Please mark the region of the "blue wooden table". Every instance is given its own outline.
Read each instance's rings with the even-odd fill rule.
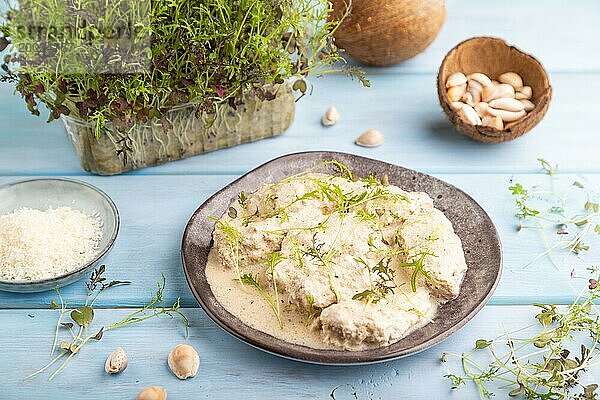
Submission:
[[[146,302],[162,273],[167,277],[166,303],[179,297],[190,322],[188,338],[178,321],[161,317],[140,325],[107,333],[100,342],[90,343],[52,383],[46,382],[47,375],[23,379],[47,362],[57,314],[47,308],[55,293],[19,295],[0,292],[0,399],[131,399],[146,385],[166,386],[170,399],[197,399],[329,398],[333,390],[336,399],[477,399],[476,388],[468,386],[453,394],[446,378],[447,366],[439,362],[442,353],[469,351],[477,338],[493,338],[503,331],[531,324],[535,302],[571,303],[584,284],[569,277],[572,267],[584,277],[584,259],[558,270],[545,261],[523,268],[541,249],[536,233],[517,232],[508,186],[511,178],[524,183],[539,182],[537,156],[560,164],[559,184],[569,185],[574,179],[586,179],[589,186],[600,188],[600,2],[593,0],[571,2],[542,0],[491,2],[448,0],[448,19],[436,41],[424,54],[393,68],[367,70],[373,86],[367,90],[343,77],[314,78],[314,94],[299,101],[294,125],[283,136],[115,177],[98,177],[83,173],[59,123],[48,124],[28,114],[20,98],[6,85],[0,87],[0,184],[34,176],[68,176],[90,182],[110,194],[121,211],[122,228],[114,249],[106,260],[108,277],[131,280],[133,285],[116,288],[97,302],[97,326],[114,320]],[[180,259],[180,241],[186,221],[199,204],[221,187],[257,165],[282,154],[302,150],[340,150],[380,159],[435,175],[467,191],[489,212],[499,230],[504,250],[505,270],[495,295],[479,315],[447,341],[416,356],[376,365],[349,367],[316,366],[281,359],[244,345],[220,329],[199,309],[185,282]],[[485,145],[460,136],[447,122],[438,104],[435,85],[436,71],[446,51],[465,38],[480,34],[500,36],[537,56],[549,71],[555,95],[546,118],[531,133],[515,141],[499,145]],[[165,365],[168,351],[178,343],[189,343],[196,347],[202,359],[197,378],[179,382]],[[119,345],[130,355],[130,365],[123,374],[108,377],[102,368],[107,355]],[[354,146],[354,137],[370,127],[385,133],[386,144],[373,150]],[[82,304],[86,292],[82,281],[62,289],[63,296],[72,305]],[[331,103],[341,112],[341,123],[327,130],[320,126],[320,116]]]

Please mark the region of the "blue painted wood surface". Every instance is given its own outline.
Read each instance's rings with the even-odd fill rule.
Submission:
[[[115,247],[107,259],[109,277],[133,280],[131,286],[116,288],[98,301],[97,322],[111,321],[145,302],[163,272],[167,278],[166,302],[180,297],[192,324],[187,339],[179,323],[167,318],[109,333],[98,343],[91,343],[55,381],[49,384],[43,376],[24,381],[24,377],[47,362],[56,313],[46,309],[54,294],[17,295],[0,292],[0,399],[131,398],[145,385],[167,386],[170,399],[293,398],[329,398],[334,388],[337,399],[380,399],[477,399],[473,386],[452,395],[445,368],[439,361],[441,353],[469,351],[478,337],[491,338],[500,332],[531,324],[534,302],[570,303],[578,294],[584,281],[569,278],[572,269],[584,277],[586,266],[600,259],[597,251],[579,259],[573,258],[560,270],[545,261],[523,268],[541,249],[536,232],[517,231],[508,186],[511,179],[527,184],[543,182],[535,159],[541,156],[560,164],[559,186],[585,179],[588,186],[600,188],[600,118],[598,94],[600,90],[600,2],[593,0],[571,2],[538,0],[485,3],[463,0],[448,0],[448,19],[439,37],[425,53],[398,66],[382,69],[367,68],[373,87],[367,90],[341,76],[314,79],[314,94],[298,103],[296,121],[283,136],[115,177],[94,177],[82,171],[59,123],[48,124],[29,115],[20,99],[8,85],[0,85],[0,184],[34,176],[70,176],[90,182],[106,191],[117,203],[124,223]],[[503,242],[505,273],[491,302],[472,322],[442,344],[413,357],[377,365],[350,367],[323,367],[288,361],[258,351],[226,335],[197,307],[181,271],[179,248],[185,222],[198,205],[222,186],[259,164],[284,153],[316,149],[346,151],[380,159],[434,174],[471,194],[492,216]],[[537,56],[548,69],[555,94],[547,116],[533,132],[513,142],[493,146],[474,142],[456,133],[446,120],[438,104],[435,85],[436,72],[444,53],[464,38],[481,34],[500,36]],[[186,341],[198,348],[202,361],[198,377],[181,383],[166,368],[166,356],[171,346]],[[123,346],[130,355],[130,366],[121,376],[106,376],[103,371],[104,357],[117,346]],[[375,149],[357,148],[353,138],[370,127],[386,134],[386,145]],[[339,124],[326,130],[319,125],[320,116],[329,104],[334,104],[343,116]],[[61,290],[70,304],[80,304],[86,295],[81,281]],[[600,375],[598,367],[591,374]]]

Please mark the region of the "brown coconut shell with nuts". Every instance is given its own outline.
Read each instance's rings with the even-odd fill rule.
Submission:
[[[376,66],[385,66],[392,65],[413,57],[422,52],[433,42],[440,30],[446,18],[445,0],[332,0],[333,10],[331,19],[338,20],[344,18],[334,33],[336,45],[352,57],[364,64]]]
[[[515,139],[530,131],[544,116],[549,106],[552,94],[552,90],[547,73],[541,63],[534,57],[498,38],[492,37],[475,37],[460,43],[447,53],[439,69],[437,80],[438,95],[441,106],[453,125],[462,133],[471,138],[486,143],[498,143]],[[531,87],[533,94],[531,100],[536,107],[522,118],[510,124],[503,131],[487,126],[476,126],[464,121],[452,107],[448,97],[445,85],[448,76],[455,72],[462,72],[466,75],[476,72],[482,72],[492,79],[497,79],[501,74],[509,71],[516,72],[522,77],[524,84]]]

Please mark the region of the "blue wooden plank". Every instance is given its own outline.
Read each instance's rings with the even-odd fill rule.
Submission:
[[[98,301],[98,306],[111,307],[140,305],[148,296],[163,272],[167,279],[166,301],[173,302],[179,296],[185,306],[196,306],[184,278],[180,258],[180,241],[187,219],[203,201],[235,177],[231,176],[122,176],[110,178],[85,176],[85,180],[105,190],[115,201],[120,210],[122,221],[122,229],[112,253],[107,257],[108,275],[115,279],[129,279],[135,282],[130,287],[115,288],[110,294]],[[584,276],[586,267],[600,257],[600,240],[591,237],[592,252],[586,256],[571,257],[562,270],[558,270],[545,259],[527,268],[522,268],[544,250],[537,232],[529,230],[518,232],[511,195],[507,189],[511,178],[526,185],[545,183],[547,178],[542,175],[459,174],[437,176],[458,186],[474,197],[490,214],[500,234],[504,246],[505,269],[501,282],[492,300],[492,304],[525,304],[538,301],[569,303],[577,293],[570,285],[570,270],[576,268],[580,276]],[[30,295],[17,295],[0,292],[0,308],[19,308],[46,307],[55,296],[53,292]],[[576,179],[586,183],[591,188],[600,188],[600,174],[583,177],[576,175],[559,175],[558,185],[569,186]],[[64,297],[79,304],[85,296],[85,285],[81,282],[62,289]],[[0,184],[17,178],[2,177]],[[540,274],[545,277],[544,284],[540,285]]]
[[[440,358],[443,352],[458,353],[471,350],[477,338],[496,338],[503,330],[511,331],[534,323],[535,308],[530,306],[488,306],[464,328],[441,344],[416,356],[381,364],[350,367],[334,367],[311,365],[287,360],[261,352],[233,338],[216,326],[202,311],[195,309],[184,310],[191,323],[187,340],[181,325],[168,318],[155,319],[138,326],[125,328],[106,333],[100,342],[91,342],[53,382],[46,383],[47,375],[24,380],[26,376],[39,368],[48,360],[56,313],[46,310],[0,311],[0,323],[15,332],[22,332],[17,340],[13,335],[0,335],[0,362],[6,367],[0,368],[0,387],[4,399],[57,400],[67,397],[93,399],[131,399],[145,386],[156,385],[165,387],[171,399],[205,398],[216,399],[246,398],[250,399],[327,398],[336,387],[335,396],[337,400],[354,399],[354,391],[357,399],[478,399],[475,388],[469,385],[455,393],[451,393],[449,380],[443,377],[448,371],[459,372],[460,367],[453,362],[442,364]],[[178,343],[189,343],[197,349],[202,359],[197,377],[181,382],[171,374],[166,363],[168,351]],[[129,354],[129,365],[121,375],[109,376],[102,371],[106,356],[119,345]],[[98,326],[125,316],[126,310],[103,310],[96,313]],[[600,374],[600,365],[596,364],[588,374],[589,378]],[[505,398],[507,393],[498,391],[497,398]]]
[[[291,128],[282,136],[207,154],[153,168],[141,170],[136,174],[166,174],[241,173],[282,154],[305,150],[336,150],[359,154],[398,163],[428,172],[443,173],[484,172],[532,172],[535,166],[531,161],[540,156],[565,161],[564,166],[573,172],[583,171],[600,172],[600,162],[597,151],[600,146],[600,136],[593,127],[600,126],[600,115],[597,111],[597,95],[600,91],[600,75],[587,75],[558,74],[553,76],[554,98],[546,117],[531,133],[512,142],[498,145],[488,145],[473,141],[457,133],[449,124],[439,107],[433,75],[396,76],[390,75],[373,77],[373,88],[367,89],[340,76],[315,80],[315,93],[299,102],[295,121]],[[8,88],[1,86],[0,110],[4,110],[4,117],[0,119],[0,175],[57,174],[82,174],[81,170],[59,121],[48,125],[41,119],[28,115],[19,97],[7,97]],[[382,147],[371,149],[360,148],[352,143],[358,135],[371,127],[385,134],[386,142]],[[320,117],[329,104],[335,105],[341,113],[340,124],[330,128],[320,127]]]

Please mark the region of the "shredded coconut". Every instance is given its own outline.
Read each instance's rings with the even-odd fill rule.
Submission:
[[[29,208],[22,208],[0,216],[0,280],[35,280],[51,278],[71,271],[91,261],[97,253],[98,246],[102,236],[102,222],[98,215],[89,215],[68,207],[58,207],[43,211]]]

